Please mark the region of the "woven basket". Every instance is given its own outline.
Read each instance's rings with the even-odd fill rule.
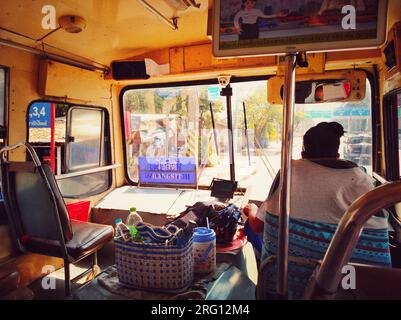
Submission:
[[[126,242],[115,238],[115,257],[118,274],[119,282],[124,285],[138,289],[165,292],[180,292],[184,291],[192,284],[194,271],[194,267],[192,239],[183,246],[173,245]]]

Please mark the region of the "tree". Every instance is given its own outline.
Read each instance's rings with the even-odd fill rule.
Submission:
[[[283,118],[283,105],[269,105],[267,101],[267,93],[264,88],[260,88],[257,92],[245,101],[248,125],[248,129],[254,129],[255,145],[258,146],[263,145],[263,141],[268,140],[276,140],[281,139],[281,130]],[[294,127],[296,129],[306,116],[303,112],[295,112]]]
[[[130,112],[133,113],[146,113],[148,109],[148,108],[145,101],[145,94],[144,90],[130,90],[125,93],[124,98],[124,104],[125,110]]]
[[[265,139],[274,139],[277,132],[277,128],[281,127],[282,119],[282,106],[274,105],[269,105],[267,101],[267,95],[266,90],[261,88],[255,94],[250,97],[245,101],[248,125],[248,129],[254,130],[255,145],[259,147]]]
[[[208,93],[206,88],[205,87],[202,91],[201,89],[200,97],[200,101],[199,108],[201,123],[200,128],[203,129],[212,129],[212,118],[210,110],[210,103],[212,103],[212,105],[215,123],[221,120],[221,118],[220,114],[224,111],[224,107],[221,101],[215,101],[213,102],[209,101]]]

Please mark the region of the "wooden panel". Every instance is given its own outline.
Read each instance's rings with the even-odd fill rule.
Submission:
[[[185,71],[184,60],[184,48],[180,47],[182,48],[174,48],[170,49],[170,70],[171,74],[175,74],[182,73]]]
[[[108,101],[107,106],[111,97],[110,89],[111,81],[105,81],[102,74],[48,60],[43,60],[40,64],[39,80],[38,85],[39,94],[52,97],[62,97],[86,101],[99,101],[106,100]]]
[[[108,225],[115,226],[115,219],[121,219],[125,221],[130,213],[129,210],[106,209],[98,208],[93,208],[91,212],[91,222]],[[149,223],[156,226],[162,226],[172,220],[167,215],[163,214],[156,214],[145,212],[138,211],[138,213],[142,218],[144,222]]]
[[[307,54],[307,60],[309,65],[307,68],[303,68],[297,67],[296,71],[297,75],[305,74],[309,74],[322,73],[325,71],[325,67],[326,57],[324,53],[310,53],[312,54]],[[277,57],[277,64],[278,66],[277,75],[284,75],[285,71],[284,64],[284,60],[285,56],[281,56]]]
[[[210,68],[212,60],[211,51],[211,44],[203,44],[205,45],[192,46],[184,48],[184,63],[186,72],[200,70]]]
[[[197,79],[211,78],[223,72],[227,72],[239,76],[248,75],[273,74],[277,69],[275,56],[237,58],[231,59],[221,59],[215,58],[212,54],[212,47],[211,43],[181,47],[175,47],[168,49],[163,49],[134,57],[131,57],[130,60],[142,60],[145,58],[149,58],[160,64],[170,64],[170,75],[166,75],[159,77],[152,77],[145,83],[157,83],[169,81],[181,81]],[[120,81],[116,83],[119,85],[139,84],[145,82],[142,80],[131,80],[129,81]],[[168,54],[169,59],[165,60]]]
[[[12,48],[0,46],[0,65],[8,67],[10,72],[9,75],[10,83],[9,87],[8,116],[7,122],[8,134],[8,144],[13,144],[26,140],[26,125],[27,109],[30,102],[39,98],[37,91],[37,75],[38,69],[37,65],[38,61],[37,57],[31,54]],[[10,159],[18,161],[26,158],[24,148],[19,148],[10,152]]]
[[[374,49],[370,50],[360,50],[350,51],[330,52],[326,54],[326,70],[331,69],[335,69],[355,67],[361,67],[367,65],[381,64],[383,62],[381,49]]]

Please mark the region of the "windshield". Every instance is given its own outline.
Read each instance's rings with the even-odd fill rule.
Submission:
[[[125,90],[123,97],[126,151],[128,175],[132,182],[143,185],[174,186],[210,186],[214,178],[230,179],[229,138],[227,119],[226,98],[220,95],[221,88],[217,85],[205,85],[181,86]],[[269,191],[275,176],[280,169],[281,157],[281,131],[283,112],[282,105],[268,105],[267,80],[233,83],[232,107],[235,172],[239,187],[248,189],[250,199],[264,201]],[[348,134],[343,138],[340,150],[341,157],[371,169],[371,147],[364,146],[371,143],[370,85],[365,100],[359,103],[329,103],[296,105],[293,158],[298,160],[301,156],[303,136],[308,129],[322,121],[337,121],[343,125]]]
[[[372,128],[371,105],[371,87],[369,81],[367,81],[365,99],[359,102],[340,102],[316,104],[310,104],[296,105],[297,116],[295,122],[295,132],[293,157],[296,159],[301,157],[302,145],[302,138],[306,131],[321,122],[330,122],[334,121],[339,123],[343,126],[346,133],[341,140],[339,152],[341,158],[347,160],[354,162],[358,165],[364,167],[370,173],[372,173]]]

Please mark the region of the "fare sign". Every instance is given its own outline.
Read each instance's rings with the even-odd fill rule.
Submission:
[[[43,102],[36,102],[31,105],[31,106],[29,110],[29,128],[50,128],[51,124],[51,103]]]

